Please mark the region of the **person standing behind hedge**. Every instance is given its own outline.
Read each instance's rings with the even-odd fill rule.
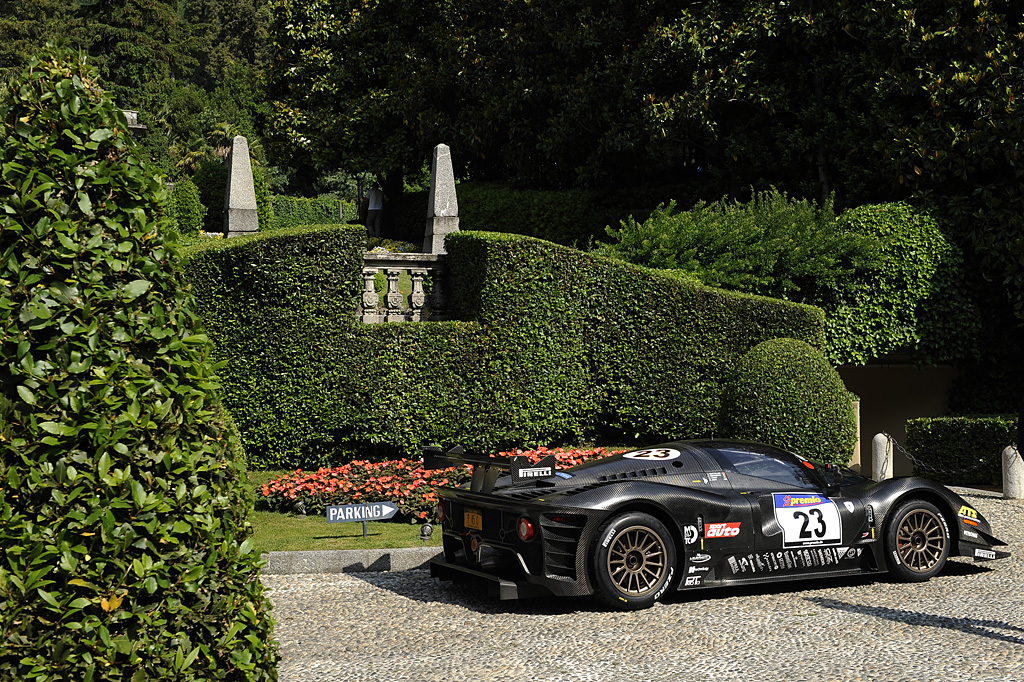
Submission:
[[[366,197],[368,203],[367,207],[366,226],[368,230],[368,236],[371,238],[377,238],[381,237],[381,220],[383,212],[383,205],[386,199],[386,195],[382,191],[378,182],[374,182],[368,191]]]

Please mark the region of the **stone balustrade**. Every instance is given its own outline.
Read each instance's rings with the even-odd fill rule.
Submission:
[[[402,322],[413,322],[444,319],[444,306],[443,283],[445,271],[445,254],[403,253],[385,253],[365,252],[364,257],[364,266],[362,271],[364,287],[358,319],[365,323]],[[404,296],[399,289],[399,279],[402,271],[408,271],[413,286],[408,298],[408,306],[404,305]],[[382,298],[376,289],[375,283],[378,272],[385,274],[386,290]]]

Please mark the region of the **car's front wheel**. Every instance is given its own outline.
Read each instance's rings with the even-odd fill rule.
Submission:
[[[599,599],[612,607],[624,610],[648,608],[670,588],[675,571],[676,555],[672,537],[667,528],[656,517],[640,512],[630,512],[614,517],[601,528],[592,557],[596,594]]]
[[[950,549],[950,541],[948,529],[940,511],[933,504],[920,500],[910,500],[900,505],[893,514],[886,535],[887,560],[892,574],[898,579],[911,582],[926,581],[939,573],[945,565]]]

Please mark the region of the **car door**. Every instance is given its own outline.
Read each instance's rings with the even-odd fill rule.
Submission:
[[[753,545],[748,551],[727,557],[723,579],[743,580],[778,575],[843,571],[856,568],[864,549],[853,546],[856,534],[864,524],[864,507],[859,501],[828,496],[813,463],[780,450],[744,444],[718,448],[714,454],[724,465],[732,468],[729,479],[737,493],[746,498],[750,506],[756,532]]]

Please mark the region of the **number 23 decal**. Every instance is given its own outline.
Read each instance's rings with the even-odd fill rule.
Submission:
[[[841,520],[838,508],[831,499],[811,493],[777,493],[773,495],[776,519],[782,529],[784,546],[788,548],[801,546],[841,544],[842,536]]]
[[[824,520],[824,516],[820,509],[812,508],[809,512],[810,516],[800,511],[794,511],[793,516],[802,521],[799,537],[802,539],[810,539],[814,536],[822,538],[826,535],[827,525]],[[816,520],[816,527],[811,531],[809,526],[812,515]]]

